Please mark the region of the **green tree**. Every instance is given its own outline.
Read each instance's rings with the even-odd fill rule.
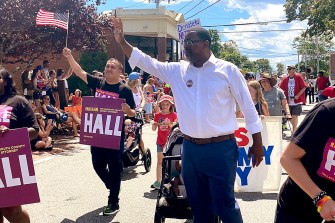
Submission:
[[[308,35],[304,36],[303,34],[302,36],[296,37],[293,42],[293,48],[297,49],[297,51],[302,57],[303,61],[299,64],[300,70],[304,71],[306,66],[308,65],[313,67],[315,72],[314,75],[316,74],[319,60],[319,70],[330,71],[329,56],[329,52],[334,50],[334,44],[329,35],[320,35],[316,37],[311,37]]]
[[[65,13],[68,9],[70,14],[68,46],[73,49],[92,49],[96,50],[102,48],[104,42],[103,37],[103,28],[108,27],[106,16],[99,16],[96,9],[97,5],[102,3],[101,1],[83,0],[56,0],[50,1],[28,0],[2,0],[0,6],[0,62],[5,64],[21,62],[22,63],[30,63],[45,54],[60,54],[65,46],[66,30],[50,26],[36,26],[35,21],[37,13],[41,8],[48,11],[55,12],[60,12]]]
[[[282,75],[284,72],[284,64],[280,63],[277,63],[276,67],[277,69],[277,73],[278,75]]]
[[[309,28],[308,27],[307,33],[311,36],[317,36],[323,33],[330,33],[334,34],[335,28],[335,0],[287,0],[285,6],[284,4],[287,19],[288,23],[294,20],[298,20],[302,21],[307,19]]]
[[[270,61],[267,59],[261,58],[263,59],[258,59],[254,62],[255,64],[255,68],[257,68],[257,71],[260,72],[266,72],[271,73],[272,71],[272,67],[270,65]]]
[[[247,57],[241,54],[241,53],[236,42],[232,40],[230,40],[222,44],[223,48],[219,57],[224,60],[231,62],[237,66],[241,68],[244,63],[245,62],[247,61]]]
[[[217,57],[219,57],[220,54],[223,49],[223,48],[221,44],[221,40],[217,30],[209,29],[209,30],[211,37],[211,50],[213,54]]]

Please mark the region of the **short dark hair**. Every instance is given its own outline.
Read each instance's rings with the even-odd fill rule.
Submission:
[[[6,81],[7,84],[6,85],[4,88],[5,90],[5,95],[7,96],[17,94],[17,92],[14,81],[13,80],[13,76],[4,68],[0,66],[0,75],[4,81]]]
[[[44,60],[43,63],[43,65],[48,64],[50,62],[48,60]]]
[[[323,77],[324,75],[324,71],[319,71],[318,74],[322,75]]]
[[[202,40],[207,40],[209,43],[209,47],[211,44],[211,39],[210,32],[206,29],[202,27],[194,27],[190,29],[186,32],[196,32],[198,37]]]

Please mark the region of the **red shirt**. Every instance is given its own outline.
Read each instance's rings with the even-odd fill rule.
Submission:
[[[167,125],[159,125],[158,128],[158,132],[156,144],[162,146],[162,147],[166,144],[168,136],[170,132],[170,127]],[[154,119],[155,122],[160,123],[164,122],[166,123],[173,122],[177,121],[177,114],[174,112],[164,115],[159,112],[155,114]]]
[[[321,95],[325,96],[327,98],[334,98],[335,96],[335,88],[332,86],[326,88],[322,91]]]
[[[82,98],[80,97],[78,97],[74,95],[72,97],[72,106],[81,106],[82,104]]]
[[[316,82],[318,90],[323,90],[329,86],[329,78],[324,76],[318,76]]]

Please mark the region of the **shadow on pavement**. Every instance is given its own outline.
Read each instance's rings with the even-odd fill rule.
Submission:
[[[101,214],[103,210],[103,208],[99,208],[99,209],[92,211],[81,216],[76,220],[75,221],[65,218],[65,219],[60,222],[62,223],[111,223],[113,219],[116,215],[106,216],[104,216]],[[115,223],[121,223],[119,222],[112,222]]]
[[[156,199],[157,199],[158,194],[158,190],[152,190],[149,192],[145,192],[143,196],[146,198],[155,200]]]
[[[137,165],[133,166],[127,167],[123,169],[122,178],[121,180],[124,181],[130,180],[134,178],[137,178],[139,173],[135,171],[137,170],[135,170],[137,167]]]
[[[239,193],[235,193],[236,198],[241,199],[244,201],[249,201],[266,200],[277,200],[278,193],[270,193],[252,192],[237,192]]]

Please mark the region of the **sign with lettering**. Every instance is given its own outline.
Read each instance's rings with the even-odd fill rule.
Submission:
[[[184,45],[184,41],[186,34],[188,30],[194,27],[201,27],[200,19],[193,19],[195,20],[188,21],[184,23],[177,24],[177,27],[179,38],[180,43],[183,47]],[[182,49],[182,59],[184,54],[185,55],[184,49]]]
[[[235,183],[235,191],[242,192],[252,192],[275,191],[279,189],[282,170],[280,163],[280,158],[282,151],[282,121],[281,117],[270,116],[272,117],[265,117],[262,121],[263,131],[261,132],[264,152],[264,158],[261,164],[257,168],[252,168],[252,159],[248,160],[248,153],[253,142],[252,136],[245,127],[244,119],[238,119],[239,129],[235,131],[235,135],[239,148],[239,155],[237,163],[237,171]]]
[[[40,201],[32,157],[28,132],[27,128],[23,128],[19,129],[11,130],[3,134],[0,134],[0,208],[40,202]]]
[[[330,181],[335,182],[335,139],[333,138],[329,138],[324,149],[322,161],[317,173],[318,173],[318,175]]]
[[[81,126],[80,143],[93,146],[112,149],[120,149],[120,144],[124,114],[121,108],[121,104],[126,102],[125,99],[107,98],[87,97],[83,97],[82,106]]]

